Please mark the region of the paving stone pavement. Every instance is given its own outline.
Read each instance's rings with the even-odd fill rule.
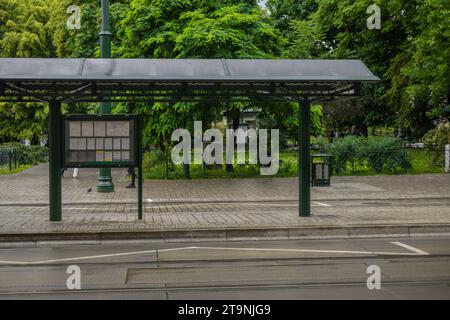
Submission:
[[[82,169],[77,179],[70,177],[68,171],[63,179],[63,222],[48,222],[48,165],[39,165],[19,174],[0,176],[0,234],[25,233],[170,230],[185,230],[237,228],[287,228],[295,226],[336,226],[361,225],[450,224],[450,174],[404,176],[348,177],[333,177],[331,188],[314,188],[312,194],[312,216],[307,218],[298,217],[298,178],[274,178],[203,180],[149,180],[144,183],[145,212],[143,221],[137,221],[136,190],[124,188],[129,182],[125,170],[113,170],[116,193],[100,194],[95,191],[97,170]]]

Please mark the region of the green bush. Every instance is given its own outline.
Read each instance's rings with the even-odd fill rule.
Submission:
[[[143,168],[148,169],[150,169],[161,166],[164,166],[165,162],[165,156],[164,152],[158,149],[147,152],[146,152],[143,157]]]
[[[323,153],[327,152],[327,146],[329,145],[329,141],[327,137],[321,136],[316,136],[318,137],[312,136],[311,139],[311,144],[314,150],[315,150],[318,152]]]
[[[445,145],[450,144],[450,122],[446,122],[440,124],[435,128],[427,132],[422,139],[422,140],[426,147],[433,151],[433,161],[435,165],[442,165],[444,162],[444,155]]]
[[[360,148],[363,138],[354,136],[346,136],[348,137],[334,139],[332,143],[328,147],[326,151],[327,152],[332,155],[333,166],[335,173],[339,174],[346,170],[347,164],[351,163],[352,167],[357,158],[359,148]]]
[[[446,144],[450,144],[450,122],[446,122],[440,124],[435,128],[427,132],[424,136],[422,140],[426,146],[432,149],[440,150],[444,150]]]
[[[411,163],[407,153],[403,146],[402,140],[390,137],[369,137],[361,146],[358,153],[358,157],[360,160],[366,160],[369,167],[376,173],[381,173],[385,169],[392,173],[398,171],[399,169],[403,170],[407,170],[411,168]]]
[[[356,165],[358,163],[358,168],[367,167],[377,174],[386,171],[393,173],[402,170],[407,170],[411,168],[411,162],[407,152],[403,147],[403,143],[401,139],[390,137],[380,137],[372,136],[368,138],[352,136],[335,139],[328,147],[326,151],[332,155],[333,159],[333,166],[335,174],[340,174],[347,171],[349,165],[354,173]]]
[[[16,150],[17,162],[22,165],[32,165],[37,164],[46,160],[48,153],[48,149],[49,148],[35,145],[33,146],[26,146],[20,143],[14,142],[10,143],[3,144],[4,147]]]

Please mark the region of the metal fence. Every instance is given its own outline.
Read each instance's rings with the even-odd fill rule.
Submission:
[[[0,168],[3,168],[10,171],[11,172],[15,169],[17,169],[18,163],[18,155],[16,149],[0,148]]]
[[[333,155],[332,161],[333,175],[373,175],[386,174],[390,175],[405,174],[445,173],[445,150],[434,150],[423,148],[396,148],[396,149],[373,151],[342,155]],[[174,164],[171,159],[171,147],[164,151],[156,150],[146,153],[144,157],[144,170],[146,178],[161,179],[205,178],[244,178],[261,177],[260,170],[262,166],[258,164],[248,164],[248,154],[246,160],[246,164],[234,164],[233,166],[221,165],[190,164],[188,171],[186,166]],[[298,176],[298,151],[294,149],[280,151],[279,166],[276,177],[293,177]],[[317,150],[312,150],[311,153],[321,153]]]
[[[365,152],[361,152],[333,157],[333,173],[336,175],[365,175],[388,174],[414,174],[437,173],[441,173],[445,172],[445,150],[435,150],[424,148],[395,148],[376,151]]]

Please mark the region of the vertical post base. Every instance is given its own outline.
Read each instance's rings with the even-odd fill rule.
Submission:
[[[100,175],[98,179],[97,190],[97,192],[104,193],[114,192],[114,185],[112,181],[111,173],[111,169],[107,168],[106,169],[102,168],[101,170],[100,168]]]

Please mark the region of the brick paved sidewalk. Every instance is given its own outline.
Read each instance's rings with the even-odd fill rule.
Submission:
[[[243,201],[292,200],[298,200],[298,178],[255,178],[253,179],[218,179],[196,180],[145,180],[144,185],[144,199],[155,202]],[[312,199],[319,201],[338,199],[342,200],[355,199],[389,199],[446,198],[450,197],[450,174],[435,174],[433,175],[376,176],[360,177],[332,177],[332,188],[312,188]],[[97,193],[96,189],[98,170],[90,169],[80,169],[79,178],[73,179],[68,171],[63,179],[63,203],[69,204],[122,203],[135,203],[137,196],[136,190],[124,188],[129,182],[125,170],[113,170],[113,175],[116,192],[107,194]],[[40,165],[18,174],[0,176],[0,205],[37,204],[48,204],[48,165]],[[86,192],[91,188],[93,192]]]
[[[86,169],[81,171],[78,179],[67,177],[63,179],[63,222],[48,222],[48,170],[46,165],[40,165],[22,173],[9,176],[0,176],[0,241],[6,235],[28,235],[31,240],[40,234],[84,235],[80,238],[98,238],[98,234],[120,233],[127,238],[133,238],[129,233],[145,233],[145,237],[167,237],[160,232],[178,232],[177,237],[194,238],[194,232],[203,237],[234,237],[228,232],[235,232],[235,238],[245,233],[245,237],[260,236],[287,238],[304,235],[348,235],[356,228],[367,233],[367,227],[378,227],[377,234],[424,232],[450,232],[450,175],[390,176],[364,177],[333,177],[332,188],[313,188],[312,216],[308,218],[298,218],[298,183],[296,178],[204,180],[156,180],[146,181],[144,186],[145,212],[143,221],[137,221],[136,191],[124,188],[128,183],[125,170],[113,170],[116,192],[112,194],[99,194],[95,192],[97,170]],[[90,187],[93,191],[87,192]]]

